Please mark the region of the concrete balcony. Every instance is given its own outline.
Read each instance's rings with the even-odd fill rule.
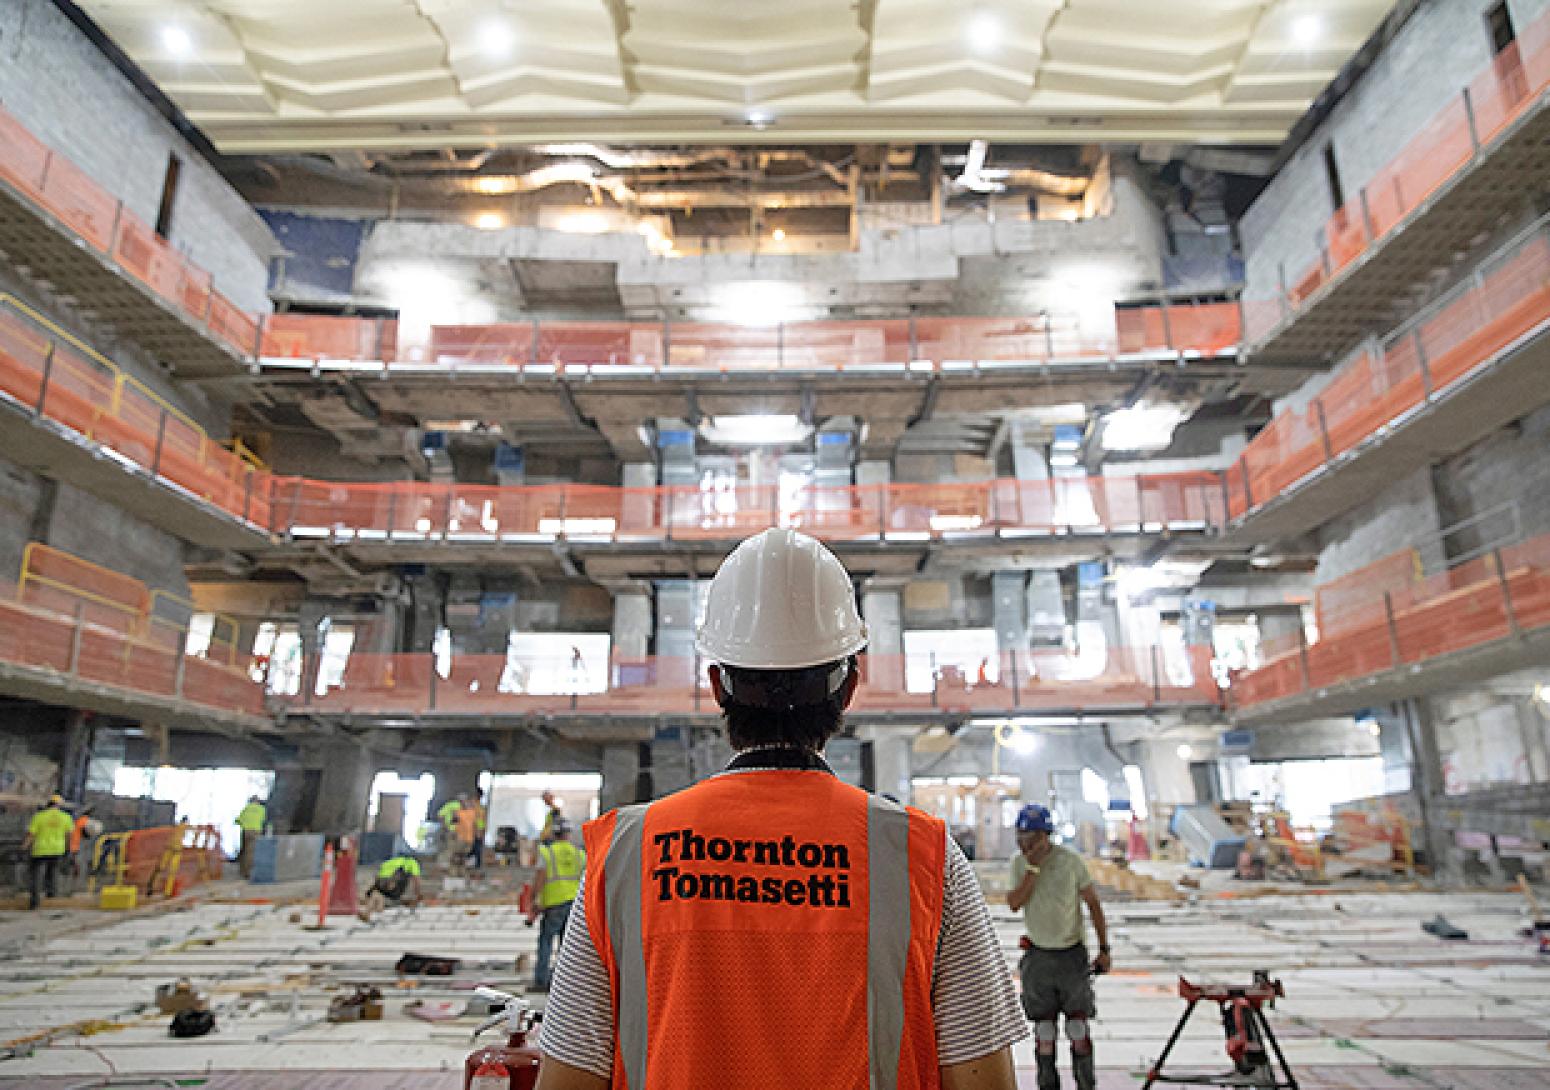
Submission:
[[[214,288],[209,274],[189,263],[113,197],[62,156],[47,148],[8,114],[0,110],[0,248],[23,273],[147,350],[181,377],[213,377],[243,375],[257,344],[257,318],[238,309]]]
[[[1550,221],[1543,220],[1483,263],[1471,280],[1347,362],[1304,411],[1280,413],[1227,472],[1229,509],[1228,542],[1246,545],[1299,535],[1373,498],[1414,468],[1451,456],[1550,401],[1550,229]]]
[[[1550,165],[1550,14],[1525,28],[1518,40],[1419,133],[1405,151],[1326,224],[1320,259],[1306,271],[1286,270],[1278,295],[1245,301],[1246,358],[1256,364],[1305,366],[1333,362],[1360,342],[1377,323],[1400,318],[1410,296],[1438,270],[1452,265],[1504,216],[1521,210],[1526,195],[1541,189]]]

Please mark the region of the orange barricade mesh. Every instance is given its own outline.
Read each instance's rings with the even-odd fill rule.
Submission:
[[[211,826],[176,825],[136,830],[128,834],[124,841],[123,878],[126,884],[134,886],[149,895],[170,895],[203,881],[219,879],[224,858],[217,829]]]
[[[512,346],[510,350],[514,361],[558,368],[588,365],[619,365],[657,367],[668,361],[662,329],[656,325],[595,321],[555,321],[538,323],[537,328],[525,327],[526,341]],[[679,326],[673,326],[674,364],[681,363],[676,354]],[[513,329],[513,339],[520,335]]]
[[[98,251],[106,251],[111,244],[114,220],[120,211],[119,202],[104,191],[81,170],[62,156],[56,154],[49,157],[40,200],[53,213]]]
[[[1315,589],[1315,612],[1321,637],[1380,620],[1384,617],[1383,594],[1406,596],[1411,588],[1421,577],[1421,564],[1418,552],[1411,548],[1393,554]]]
[[[1305,411],[1281,413],[1251,441],[1240,462],[1227,475],[1232,515],[1237,516],[1279,494],[1327,459],[1347,451],[1426,400],[1428,384],[1434,395],[1463,378],[1517,340],[1539,329],[1550,317],[1550,236],[1540,227],[1482,266],[1479,278],[1434,305],[1416,321],[1388,338],[1378,353],[1364,350],[1340,367],[1328,385]]]
[[[150,609],[150,595],[142,581],[107,569],[38,542],[32,542],[25,547],[18,585],[18,600],[70,616],[80,615],[87,623],[101,625],[123,632],[136,632],[142,628]]]
[[[1386,236],[1472,159],[1476,141],[1483,146],[1498,138],[1550,84],[1550,14],[1531,23],[1468,84],[1467,101],[1462,93],[1435,115],[1392,161],[1372,178],[1361,195],[1361,202],[1336,213],[1323,228],[1323,254],[1294,278],[1287,295],[1299,305],[1379,238]],[[1244,340],[1252,342],[1274,327],[1280,316],[1263,304],[1254,304]]]
[[[1259,669],[1234,676],[1232,694],[1237,705],[1247,706],[1409,665],[1550,625],[1550,534],[1515,545],[1424,579],[1416,577],[1413,553],[1406,551],[1320,590],[1321,639],[1310,647],[1273,657]],[[1328,592],[1338,591],[1344,601],[1337,611]]]
[[[692,658],[661,657],[610,661],[606,675],[588,675],[574,669],[569,649],[547,656],[455,655],[438,667],[430,654],[352,654],[338,684],[323,692],[288,697],[293,705],[319,711],[389,714],[487,712],[549,714],[577,711],[625,714],[710,712],[716,709],[702,663]],[[863,656],[863,683],[857,697],[857,710],[982,711],[1068,707],[1125,707],[1186,706],[1218,703],[1221,696],[1211,675],[1209,648],[1097,647],[1068,651],[1005,652],[968,667],[939,667],[929,656]]]
[[[121,266],[163,298],[182,307],[191,319],[203,322],[211,300],[208,274],[192,268],[181,256],[139,219],[126,211],[120,217],[114,255]]]
[[[274,314],[264,318],[259,353],[262,357],[392,361],[396,350],[396,321],[311,315]]]
[[[51,153],[48,148],[7,112],[0,110],[0,177],[34,201],[40,201]]]
[[[243,357],[253,355],[258,342],[258,322],[254,315],[240,309],[218,292],[211,291],[208,324],[209,331]]]

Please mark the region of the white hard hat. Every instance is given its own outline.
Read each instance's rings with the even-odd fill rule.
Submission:
[[[850,578],[842,564],[825,546],[813,538],[789,529],[769,529],[742,542],[724,561],[712,581],[696,643],[699,654],[719,664],[756,669],[796,669],[834,662],[860,651],[868,642],[867,630],[858,613]]]

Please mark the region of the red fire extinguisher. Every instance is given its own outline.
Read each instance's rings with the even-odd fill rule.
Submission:
[[[499,1027],[507,1034],[506,1044],[478,1048],[466,1058],[463,1090],[533,1090],[537,1082],[540,1054],[536,1046],[527,1044],[527,1040],[537,1021],[529,1004],[523,999],[486,987],[478,987],[475,994],[501,1005],[473,1033],[475,1041],[485,1031]]]

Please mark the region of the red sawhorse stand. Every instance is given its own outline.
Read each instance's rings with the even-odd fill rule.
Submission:
[[[1262,1009],[1286,994],[1280,981],[1270,979],[1265,971],[1256,971],[1250,985],[1195,985],[1180,977],[1179,994],[1188,1004],[1161,1055],[1149,1071],[1143,1090],[1160,1083],[1227,1087],[1266,1088],[1273,1090],[1299,1090],[1297,1084]],[[1216,1003],[1222,1016],[1227,1052],[1233,1063],[1233,1070],[1220,1075],[1198,1074],[1171,1075],[1163,1072],[1164,1064],[1197,1006],[1202,1001]],[[1279,1075],[1272,1065],[1266,1049],[1267,1043],[1281,1069]]]

